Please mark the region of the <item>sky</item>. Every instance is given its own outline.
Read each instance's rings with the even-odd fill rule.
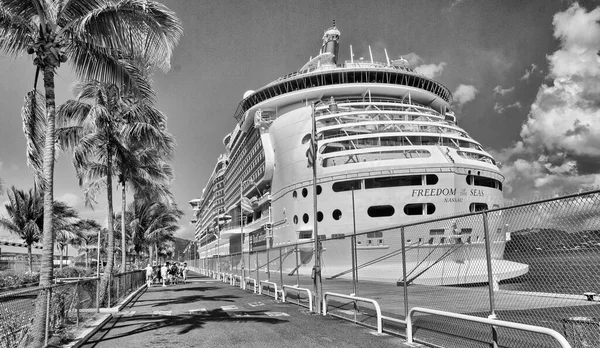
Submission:
[[[235,126],[233,115],[246,90],[256,90],[279,77],[297,70],[318,53],[323,33],[335,20],[340,32],[340,60],[350,60],[350,44],[356,58],[369,59],[369,44],[376,61],[385,62],[385,48],[391,59],[404,58],[418,71],[441,82],[455,94],[453,108],[462,127],[500,162],[501,171],[506,176],[505,195],[508,199],[521,200],[598,187],[600,183],[600,97],[600,1],[494,1],[490,0],[358,1],[303,0],[295,1],[164,0],[164,4],[179,15],[184,25],[184,35],[174,52],[169,73],[156,73],[152,79],[159,100],[157,105],[168,117],[168,129],[176,138],[178,146],[173,164],[175,175],[172,188],[177,204],[187,213],[176,236],[193,239],[189,201],[199,197],[223,148],[222,140]],[[25,145],[20,114],[24,96],[32,86],[35,68],[27,55],[17,58],[0,56],[0,176],[6,185],[29,190],[33,181],[25,161]],[[84,207],[81,188],[77,184],[69,152],[58,157],[55,174],[55,198],[75,207],[82,217],[105,222],[106,200],[101,198],[93,211]],[[56,93],[58,104],[72,97],[71,86],[77,79],[67,63],[57,70]],[[120,199],[115,199],[115,209],[120,211]],[[0,197],[0,203],[7,201],[5,195]],[[6,213],[1,203],[0,214]]]

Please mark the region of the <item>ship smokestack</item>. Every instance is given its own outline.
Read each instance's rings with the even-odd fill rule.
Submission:
[[[329,28],[324,32],[323,41],[321,52],[324,53],[333,53],[333,58],[327,61],[327,63],[335,65],[337,64],[339,48],[339,42],[340,32],[335,25],[335,19],[333,22],[333,26]]]

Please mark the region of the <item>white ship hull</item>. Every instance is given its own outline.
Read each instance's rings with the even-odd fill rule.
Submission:
[[[484,224],[488,229],[494,278],[498,281],[527,273],[527,266],[502,260],[506,238],[501,213],[490,212],[485,225],[481,214],[446,220],[440,218],[499,207],[503,203],[502,186],[503,178],[491,156],[457,124],[453,113],[449,111],[451,96],[445,87],[408,69],[377,63],[347,63],[339,67],[329,60],[338,50],[328,43],[339,36],[337,29],[331,28],[325,35],[323,49],[330,52],[312,60],[300,71],[273,82],[256,92],[249,91],[238,109],[239,125],[223,141],[228,152],[221,158],[201,199],[192,201],[198,220],[196,224],[200,255],[222,271],[239,270],[241,266],[240,251],[257,255],[261,270],[266,270],[268,249],[269,269],[273,271],[311,273],[314,260],[312,241],[316,234],[323,240],[322,269],[324,277],[351,278],[351,235],[356,234],[357,261],[360,279],[395,282],[403,281],[402,244],[406,247],[406,278],[410,283],[443,285],[487,282]],[[313,191],[313,171],[307,158],[314,123],[318,149],[313,162],[316,167],[316,192]],[[401,240],[399,227],[433,218],[438,221],[405,227],[405,241]],[[253,199],[253,208],[243,208],[245,199]],[[296,246],[300,243],[298,258],[301,265],[296,264]]]

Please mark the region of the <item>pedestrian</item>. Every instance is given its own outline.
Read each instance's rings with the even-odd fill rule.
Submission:
[[[146,282],[148,287],[151,287],[153,278],[153,271],[152,267],[148,262],[146,269],[145,267],[146,273]]]
[[[167,261],[161,268],[162,285],[164,287],[166,287],[166,285],[165,283],[167,278],[167,274],[169,269],[169,264]]]
[[[174,262],[171,267],[169,272],[169,276],[171,280],[171,283],[176,284],[177,284],[178,280],[178,271],[177,264]]]
[[[189,271],[189,269],[187,265],[187,263],[184,263],[182,270],[182,276],[184,285],[185,284],[187,280],[187,276]]]

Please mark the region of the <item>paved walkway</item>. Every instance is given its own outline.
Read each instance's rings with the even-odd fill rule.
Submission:
[[[270,297],[254,294],[212,279],[192,274],[189,284],[182,284],[165,287],[154,286],[144,291],[94,335],[82,347],[86,348],[117,347],[257,347],[265,348],[270,347],[409,347],[402,338],[385,334],[380,335],[374,330],[332,317],[312,314],[306,309],[292,304],[278,302]]]

